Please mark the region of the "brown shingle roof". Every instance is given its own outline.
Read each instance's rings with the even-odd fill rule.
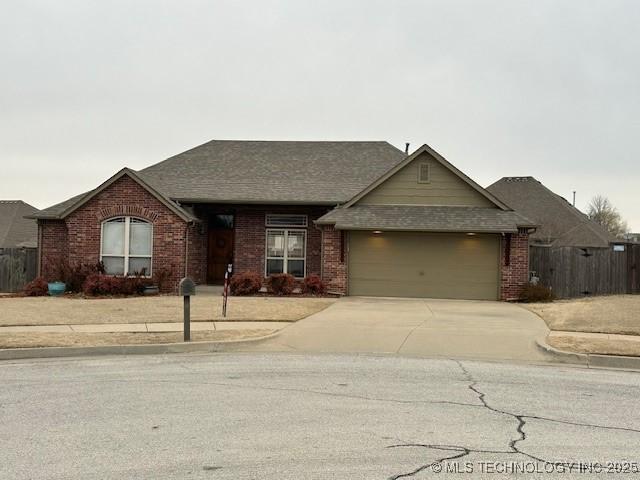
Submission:
[[[554,246],[599,247],[608,247],[610,243],[615,241],[614,237],[598,224],[592,220],[562,197],[554,193],[533,177],[505,177],[486,188],[494,195],[515,210],[540,225],[535,233],[529,236],[533,243],[546,244]]]
[[[379,229],[384,230],[438,232],[457,232],[516,233],[518,228],[535,227],[534,223],[513,211],[496,208],[405,205],[356,205],[346,208],[338,208],[329,212],[317,220],[317,224],[335,224],[335,228],[346,230],[356,230],[360,229],[371,230]]]
[[[214,140],[172,157],[135,173],[140,179],[166,198],[184,203],[196,202],[219,203],[315,204],[332,205],[345,202],[407,156],[402,151],[383,141],[332,142],[328,141],[244,141]],[[91,195],[92,191],[74,197],[45,209],[37,214],[37,218],[57,218],[87,195]]]
[[[407,156],[402,151],[383,141],[228,141],[214,140],[163,161],[140,171],[140,177],[170,198],[185,201],[227,202],[238,203],[285,203],[334,205],[348,200]]]
[[[33,247],[37,247],[37,223],[32,219],[27,219],[23,217],[26,215],[30,215],[38,211],[36,208],[20,200],[0,200],[0,248]]]

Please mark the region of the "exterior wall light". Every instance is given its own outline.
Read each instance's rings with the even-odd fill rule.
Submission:
[[[378,235],[378,234],[382,234],[383,232],[380,230],[376,230],[372,231],[372,233]]]
[[[465,235],[470,236],[474,236],[477,234],[473,232],[469,232]]]

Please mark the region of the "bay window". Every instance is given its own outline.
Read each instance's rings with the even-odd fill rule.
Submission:
[[[105,273],[112,275],[134,275],[151,276],[152,256],[152,243],[153,231],[151,223],[134,217],[119,217],[102,222],[100,261],[104,264]]]

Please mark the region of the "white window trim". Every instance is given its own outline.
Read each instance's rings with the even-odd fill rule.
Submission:
[[[304,228],[308,227],[308,216],[304,214],[273,214],[267,213],[265,216],[265,225],[268,227],[281,229],[294,228]],[[269,222],[270,218],[274,218],[290,217],[292,216],[299,217],[304,220],[304,224],[298,225],[277,224],[273,224]]]
[[[143,277],[148,278],[152,277],[153,261],[153,249],[154,227],[153,223],[143,218],[132,216],[117,216],[104,220],[101,224],[100,247],[100,262],[102,262],[104,257],[113,258],[124,258],[124,271],[123,276],[129,276],[129,258],[150,258],[150,267],[148,273]],[[131,219],[139,220],[148,224],[151,226],[151,255],[133,255],[129,253],[130,241],[130,225]],[[124,237],[124,255],[103,254],[103,245],[104,225],[114,220],[123,218],[125,220]]]
[[[266,230],[265,239],[265,262],[264,273],[266,278],[268,275],[268,260],[283,260],[283,273],[287,273],[288,260],[304,260],[303,276],[294,278],[303,278],[306,276],[307,258],[306,260],[307,252],[307,245],[308,237],[306,229],[294,228],[270,228]],[[280,232],[280,231],[284,232],[284,253],[283,257],[278,257],[268,256],[268,238],[269,232]],[[304,250],[303,257],[288,257],[288,238],[289,232],[300,232],[304,234]]]

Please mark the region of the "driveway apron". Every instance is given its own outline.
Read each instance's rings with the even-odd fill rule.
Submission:
[[[358,297],[345,297],[324,310],[308,317],[284,329],[278,337],[250,348],[254,350],[281,351],[402,354],[410,356],[469,358],[533,362],[548,360],[536,347],[535,340],[548,334],[549,330],[542,319],[517,305],[501,302],[430,299],[413,299]]]

